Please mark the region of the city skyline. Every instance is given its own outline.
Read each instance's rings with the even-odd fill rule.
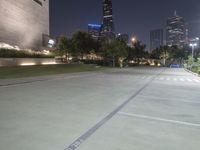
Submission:
[[[113,9],[115,24],[116,32],[124,33],[128,33],[130,36],[135,35],[146,44],[149,45],[149,31],[158,28],[164,28],[166,23],[167,18],[173,15],[174,10],[177,10],[177,14],[184,17],[189,27],[189,36],[200,36],[200,2],[195,0],[189,1],[185,1],[177,0],[173,1],[161,2],[157,0],[150,2],[144,0],[139,2],[140,1],[135,1],[127,0],[126,3],[119,1],[113,1]],[[51,33],[53,36],[64,35],[71,36],[72,33],[78,30],[87,30],[87,23],[102,23],[103,16],[102,15],[102,0],[96,0],[92,1],[86,0],[84,2],[76,0],[69,0],[67,1],[61,0],[59,1],[50,1],[51,29]],[[173,5],[170,3],[173,2]],[[79,3],[79,5],[76,4]]]

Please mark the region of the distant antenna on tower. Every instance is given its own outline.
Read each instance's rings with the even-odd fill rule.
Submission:
[[[175,9],[174,13],[174,16],[177,16],[177,11]]]

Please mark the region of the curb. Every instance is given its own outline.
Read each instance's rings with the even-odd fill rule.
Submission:
[[[195,73],[185,68],[184,69],[184,70],[198,77],[200,77],[200,75],[197,73]]]

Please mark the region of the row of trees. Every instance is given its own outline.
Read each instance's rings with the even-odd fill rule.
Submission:
[[[88,33],[79,31],[75,33],[74,33],[72,37],[73,38],[61,37],[59,40],[56,47],[56,51],[57,55],[64,55],[68,57],[71,56],[76,59],[83,59],[84,55],[94,54],[101,57],[104,64],[108,63],[108,62],[114,66],[117,64],[121,66],[124,61],[133,61],[138,64],[139,64],[142,59],[150,59],[161,60],[163,61],[163,65],[168,65],[172,63],[175,63],[182,64],[186,62],[191,53],[191,48],[189,47],[180,48],[176,46],[161,46],[160,48],[156,49],[150,53],[146,52],[145,50],[146,46],[139,41],[135,41],[132,45],[131,47],[127,45],[125,41],[118,39],[106,39],[106,38],[98,40],[94,40]],[[197,58],[200,58],[200,50],[196,50],[195,53],[195,59],[197,62]]]
[[[190,54],[187,60],[187,66],[186,67],[190,70],[199,74],[200,76],[200,50],[196,50],[194,57],[193,58]]]
[[[187,46],[186,46],[182,48],[180,48],[176,46],[170,46],[172,47],[166,46],[161,46],[160,48],[156,49],[150,54],[150,58],[157,59],[162,59],[165,66],[166,65],[170,63],[174,63],[181,64],[188,63],[189,58],[191,58],[191,48]],[[198,49],[197,48],[194,54],[194,61],[197,61],[198,58],[200,58],[200,50]]]
[[[124,40],[116,39],[106,39],[106,38],[99,40],[94,40],[89,34],[84,32],[79,31],[74,34],[73,34],[72,38],[62,37],[60,38],[56,48],[57,50],[57,54],[62,55],[69,56],[73,56],[73,58],[82,58],[86,55],[93,53],[97,55],[102,57],[104,62],[111,62],[114,67],[117,64],[123,65],[121,64],[126,60],[134,60],[139,63],[139,60],[144,57],[147,57],[148,52],[145,52],[145,45],[144,45],[139,41],[135,42],[132,47],[127,46],[127,45]]]
[[[150,54],[150,58],[157,59],[162,59],[165,66],[167,62],[170,63],[174,63],[183,64],[183,63],[188,57],[190,53],[191,52],[187,50],[190,48],[179,48],[176,46],[170,46],[172,47],[166,46],[161,46],[160,48],[156,49]]]

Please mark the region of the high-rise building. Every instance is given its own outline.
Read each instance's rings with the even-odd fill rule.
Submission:
[[[166,41],[168,46],[176,45],[180,47],[183,47],[187,42],[187,30],[185,22],[183,18],[184,17],[181,17],[177,15],[176,11],[175,10],[174,16],[169,18],[168,18],[167,22],[166,33]]]
[[[115,37],[115,33],[114,35],[115,30],[113,18],[113,13],[112,4],[112,0],[103,0],[103,29],[102,34],[107,37]]]
[[[40,49],[42,48],[44,41],[43,43],[44,36],[50,35],[49,34],[49,0],[19,0],[15,1],[11,0],[0,0],[0,43],[5,43],[13,46],[17,46],[21,48]]]
[[[156,48],[160,48],[159,47],[164,45],[164,34],[163,29],[158,29],[150,31],[150,51],[152,51],[156,49]]]
[[[100,24],[88,24],[88,32],[94,39],[98,40],[101,36],[102,29],[102,25]]]

